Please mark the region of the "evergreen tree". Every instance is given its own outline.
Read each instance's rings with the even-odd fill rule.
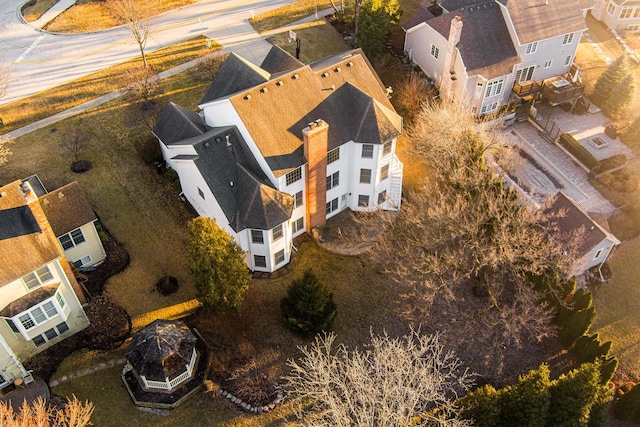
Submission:
[[[188,248],[191,269],[195,277],[195,285],[197,297],[204,307],[217,313],[222,313],[232,310],[239,311],[248,289],[251,276],[244,261],[244,252],[236,242],[222,229],[217,226],[215,219],[200,216],[190,221],[188,225],[189,231],[189,239]]]
[[[633,145],[637,145],[640,141],[640,115],[633,120],[633,121],[627,128],[621,136],[621,140],[626,144]]]
[[[624,119],[629,115],[631,106],[634,100],[635,88],[635,78],[633,74],[629,73],[623,78],[621,82],[614,87],[609,96],[601,105],[602,112],[609,117],[616,119]]]
[[[601,388],[600,381],[600,374],[599,365],[588,363],[582,365],[578,368],[560,376],[554,383],[550,389],[550,398],[549,415],[547,419],[547,427],[566,427],[587,426],[590,418],[591,407],[597,402]]]
[[[501,403],[502,393],[496,391],[494,387],[490,385],[485,385],[469,393],[460,400],[460,406],[462,410],[462,418],[469,420],[473,420],[473,425],[477,427],[500,427]]]
[[[545,427],[548,412],[550,404],[550,373],[547,365],[541,365],[537,370],[533,370],[519,377],[518,383],[502,390],[503,394],[501,401],[502,412],[501,415],[501,425],[505,426],[509,425],[525,427]]]
[[[357,18],[356,33],[356,38],[359,48],[360,46],[368,57],[373,58],[380,56],[384,51],[384,47],[386,39],[392,25],[396,25],[402,12],[398,0],[364,0],[360,6]]]
[[[332,295],[326,287],[318,278],[312,270],[308,269],[304,273],[303,277],[292,281],[287,291],[287,295],[281,300],[281,310],[285,324],[294,331],[303,335],[312,335],[327,329],[338,311]]]
[[[614,415],[621,420],[631,420],[640,421],[640,384],[636,384],[631,390],[621,396],[616,402],[614,406]]]
[[[591,101],[601,106],[608,100],[614,90],[630,72],[629,62],[626,54],[622,54],[605,69],[596,82],[593,93],[590,96]]]

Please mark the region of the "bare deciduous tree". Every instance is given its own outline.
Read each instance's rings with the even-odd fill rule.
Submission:
[[[474,314],[472,333],[485,335],[486,339],[496,345],[518,345],[529,340],[539,340],[554,333],[551,323],[552,314],[543,301],[543,295],[530,284],[530,277],[552,270],[562,273],[567,271],[574,257],[564,252],[567,247],[551,243],[550,236],[558,232],[540,210],[533,209],[520,199],[518,191],[504,186],[498,172],[484,162],[488,153],[504,155],[509,147],[500,140],[500,132],[487,126],[479,126],[462,104],[425,105],[418,115],[410,132],[415,152],[428,166],[424,183],[411,191],[386,237],[378,244],[374,253],[398,282],[416,285],[426,307],[436,299],[443,299],[452,304],[459,304],[461,289],[468,289],[465,304],[473,304],[467,309]]]
[[[5,63],[5,58],[2,56],[0,56],[0,99],[4,97],[11,78],[11,64]]]
[[[144,67],[148,67],[145,51],[147,41],[152,31],[149,20],[152,15],[153,5],[151,0],[108,0],[108,7],[115,16],[125,23],[139,47]]]
[[[335,335],[331,333],[317,336],[313,344],[301,348],[303,358],[287,362],[293,371],[285,378],[289,395],[300,405],[298,415],[304,419],[305,425],[320,426],[352,425],[365,426],[395,426],[420,425],[465,426],[471,424],[458,418],[458,410],[454,403],[460,393],[466,392],[472,384],[473,374],[462,368],[461,363],[452,352],[446,350],[440,341],[440,335],[423,335],[413,329],[409,334],[399,338],[391,338],[386,333],[382,336],[371,335],[371,342],[366,349],[349,351],[344,345],[335,346]]]
[[[88,129],[84,126],[82,121],[80,121],[77,126],[70,129],[62,138],[59,145],[61,149],[67,152],[73,156],[74,162],[77,162],[81,160],[81,156],[86,150],[91,138],[91,135]]]
[[[93,405],[90,401],[81,402],[74,396],[68,399],[63,408],[51,408],[42,398],[38,398],[31,406],[25,400],[19,409],[16,412],[11,405],[4,402],[0,402],[0,425],[8,427],[83,427],[91,424],[90,419],[94,409]]]
[[[7,163],[8,159],[8,158],[12,153],[9,147],[9,144],[14,143],[13,139],[4,137],[5,136],[0,136],[0,166],[1,166]]]

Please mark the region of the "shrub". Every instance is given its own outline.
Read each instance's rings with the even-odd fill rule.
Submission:
[[[614,404],[614,413],[615,417],[621,420],[631,420],[640,421],[640,384],[637,384],[629,391],[621,396]]]
[[[600,381],[602,385],[606,385],[610,381],[613,379],[619,363],[617,356],[611,356],[604,359],[601,365],[601,376]]]
[[[549,412],[547,423],[547,427],[568,427],[583,426],[587,424],[589,420],[591,408],[597,400],[600,386],[599,382],[600,378],[599,367],[593,364],[583,364],[578,368],[560,376],[550,389],[551,394]]]
[[[628,161],[627,157],[623,154],[617,154],[613,156],[605,159],[600,162],[599,166],[593,169],[593,172],[597,173],[601,173],[615,169],[622,166],[626,165],[627,161]]]
[[[601,344],[600,338],[598,333],[591,335],[584,335],[576,340],[573,350],[579,358],[581,362],[593,362],[600,358],[606,358],[611,350],[612,342],[608,341]]]
[[[327,330],[337,311],[332,295],[311,269],[307,269],[301,279],[293,280],[287,290],[287,294],[281,301],[281,311],[285,325],[294,331],[303,335],[313,335],[324,330]]]
[[[470,419],[474,420],[474,425],[478,427],[500,427],[500,421],[501,408],[500,399],[500,394],[495,388],[490,385],[485,385],[468,394],[459,402],[462,409],[462,417],[466,419]]]
[[[559,139],[559,143],[590,170],[595,168],[599,165],[599,161],[583,146],[571,135],[567,133],[562,133]]]
[[[156,162],[162,161],[162,154],[158,140],[151,134],[147,134],[136,139],[134,143],[134,147],[136,151],[139,156],[145,163],[150,165]]]
[[[586,333],[589,329],[595,317],[595,307],[590,307],[587,309],[573,311],[560,326],[559,338],[564,345],[568,347],[574,344],[576,340]]]
[[[503,395],[501,401],[502,412],[501,417],[501,425],[515,425],[523,427],[545,427],[547,417],[550,403],[550,388],[551,382],[549,378],[550,373],[548,366],[543,365],[537,370],[531,371],[519,377],[518,383],[501,390]]]

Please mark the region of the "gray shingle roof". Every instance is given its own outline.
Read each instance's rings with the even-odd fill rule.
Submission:
[[[42,207],[54,233],[58,237],[91,222],[95,221],[97,218],[83,191],[78,183],[75,181],[42,196],[39,200]]]
[[[59,283],[50,285],[42,286],[15,300],[14,300],[0,311],[0,317],[12,317],[28,309],[33,306],[50,298],[55,294],[60,285]]]
[[[170,102],[161,114],[152,132],[165,144],[168,145],[187,139],[203,135],[207,131],[200,116],[195,112],[178,105]]]
[[[126,357],[137,374],[149,380],[162,381],[166,379],[171,379],[184,372],[191,359],[196,342],[196,338],[185,323],[181,321],[171,321],[159,319],[134,334],[132,340],[127,349]]]
[[[432,19],[426,22],[448,40],[451,20],[458,16],[462,18],[463,25],[460,42],[457,47],[467,70],[467,74],[471,76],[479,74],[486,78],[490,79],[511,73],[514,65],[520,62],[499,6],[491,1],[484,1],[471,8],[467,6]]]
[[[581,241],[578,250],[578,256],[584,256],[599,244],[607,237],[611,238],[615,242],[620,243],[617,238],[595,220],[585,211],[580,206],[576,201],[559,191],[555,196],[551,205],[546,208],[545,213],[551,216],[552,220],[556,225],[561,236],[568,236],[572,233],[582,231],[580,237]]]
[[[260,68],[271,74],[275,74],[284,72],[303,67],[304,64],[284,50],[275,44],[270,50],[260,66]]]
[[[201,105],[213,100],[229,96],[235,93],[239,92],[268,81],[270,77],[269,73],[234,53],[231,53],[220,68],[214,80],[203,97],[200,102]]]
[[[524,44],[586,29],[586,24],[577,0],[541,0],[502,0],[507,4],[507,9],[512,20],[520,42]]]

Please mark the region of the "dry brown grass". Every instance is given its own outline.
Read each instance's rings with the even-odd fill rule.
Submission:
[[[47,11],[54,5],[57,3],[57,0],[31,0],[26,3],[23,7],[21,11],[24,19],[28,22],[32,22],[38,19]]]
[[[317,11],[332,7],[330,1],[324,0],[299,0],[290,4],[263,14],[255,16],[250,22],[257,32],[262,32],[278,28],[314,14]],[[340,0],[334,0],[337,5],[340,3]],[[345,4],[349,3],[352,4],[352,1],[345,1]]]
[[[61,14],[45,27],[47,31],[63,33],[78,33],[103,30],[124,24],[122,20],[111,12],[108,6],[108,2],[100,0],[79,0],[76,4]],[[145,2],[153,4],[152,8],[154,16],[170,10],[176,9],[185,5],[194,3],[198,0],[164,0],[160,1],[152,0],[144,0]]]
[[[128,75],[130,71],[140,67],[140,59],[136,58],[131,60],[62,85],[21,100],[0,106],[0,115],[4,124],[0,130],[3,134],[54,114],[81,104],[105,94],[121,89],[128,83]],[[197,37],[147,54],[147,59],[149,63],[158,73],[212,52],[220,48],[216,43],[207,49],[204,37]]]
[[[296,31],[297,35],[301,42],[300,59],[303,63],[309,63],[333,54],[347,50],[348,46],[344,42],[341,36],[325,21],[317,21],[310,24],[305,28]],[[295,57],[296,43],[288,43],[288,33],[282,33],[267,39],[270,43],[279,46]]]

